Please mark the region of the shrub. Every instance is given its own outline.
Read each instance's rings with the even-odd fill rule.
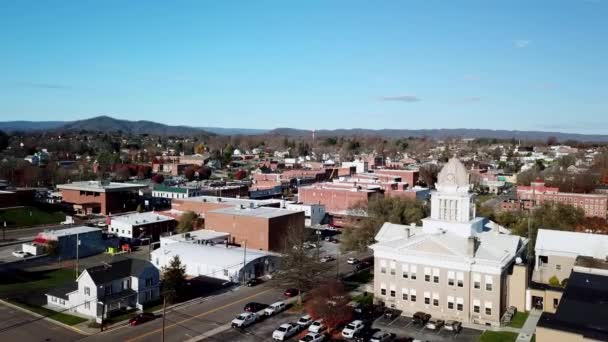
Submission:
[[[559,279],[555,276],[552,276],[549,280],[549,284],[553,286],[557,286],[557,287],[561,286]]]

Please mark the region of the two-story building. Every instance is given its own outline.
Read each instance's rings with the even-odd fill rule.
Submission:
[[[452,158],[439,173],[436,189],[431,196],[431,216],[422,220],[422,226],[385,223],[376,236],[376,243],[370,247],[374,252],[374,300],[403,311],[404,315],[411,315],[421,310],[436,318],[456,320],[463,322],[498,326],[502,315],[508,306],[514,305],[514,296],[525,298],[526,277],[512,278],[514,266],[520,263],[528,241],[518,236],[503,234],[485,219],[475,215],[475,204],[467,171],[458,159]]]
[[[93,318],[99,322],[110,313],[117,310],[135,308],[141,310],[144,304],[159,299],[160,295],[159,290],[160,277],[159,270],[150,262],[138,259],[124,259],[117,261],[85,269],[78,277],[75,282],[68,283],[61,287],[52,289],[46,294],[47,300],[47,307],[59,311],[75,312],[81,315]]]

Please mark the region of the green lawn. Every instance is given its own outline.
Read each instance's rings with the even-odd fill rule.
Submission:
[[[82,318],[44,308],[42,305],[46,304],[46,299],[44,295],[49,289],[65,285],[67,282],[76,280],[74,270],[68,269],[57,269],[59,270],[32,272],[17,270],[0,278],[0,297],[14,304],[31,311],[69,325],[74,325],[88,320]]]
[[[485,331],[480,337],[478,341],[481,342],[512,342],[516,341],[518,334],[516,333],[503,331],[501,332],[489,331]]]
[[[41,315],[68,325],[75,325],[87,321],[87,319],[63,313],[58,312],[39,306],[35,306],[20,302],[16,301],[8,301],[11,303],[18,306]]]
[[[23,296],[30,297],[34,295],[43,295],[49,289],[65,285],[67,282],[76,280],[74,270],[70,269],[56,269],[58,270],[32,272],[17,270],[11,273],[10,275],[6,274],[0,278],[0,298],[13,298]]]
[[[480,204],[482,204],[487,201],[496,197],[496,195],[492,194],[480,194],[476,196],[476,202]]]
[[[522,328],[529,314],[530,313],[524,312],[517,312],[511,321],[508,325],[508,326],[516,328]]]
[[[5,220],[8,228],[16,228],[49,224],[57,224],[65,220],[66,214],[60,211],[48,211],[33,207],[23,207],[21,208],[16,208],[0,210],[0,224],[3,224]]]
[[[373,302],[373,295],[369,293],[365,293],[368,295],[363,294],[353,297],[352,300],[363,305],[371,305]]]

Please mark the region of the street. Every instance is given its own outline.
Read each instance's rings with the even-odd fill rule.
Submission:
[[[0,341],[8,341],[31,342],[46,341],[51,342],[55,341],[60,342],[66,342],[75,341],[83,337],[76,332],[40,318],[34,316],[17,309],[4,305],[0,304]]]
[[[263,284],[253,288],[243,287],[209,298],[204,298],[199,302],[167,311],[165,326],[165,341],[183,341],[206,332],[214,328],[229,322],[237,315],[243,311],[243,307],[249,302],[259,302],[269,304],[284,298],[281,290]],[[126,341],[130,342],[141,341],[159,341],[162,333],[162,317],[136,327],[122,326],[85,338],[84,341]]]
[[[255,287],[242,287],[211,297],[201,298],[200,301],[170,310],[166,312],[165,341],[183,341],[207,332],[212,329],[228,323],[239,314],[243,312],[243,307],[249,302],[258,302],[268,304],[281,300],[285,300],[283,293],[284,289],[273,287],[272,280]],[[117,327],[107,331],[85,338],[84,341],[122,341],[135,342],[156,341],[160,340],[162,329],[162,317],[155,320],[135,327],[125,326]],[[346,263],[346,257],[340,257],[339,269],[341,274],[353,272],[353,266]],[[336,261],[327,263],[327,271],[328,275],[334,274],[338,268]]]

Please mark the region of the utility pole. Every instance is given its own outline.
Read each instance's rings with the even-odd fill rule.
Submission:
[[[76,237],[76,261],[75,268],[76,278],[78,278],[79,270],[79,246],[80,244],[79,235],[77,232]]]
[[[243,285],[245,284],[246,280],[245,272],[246,264],[246,256],[247,240],[244,240],[244,248],[243,250],[244,254],[243,263],[243,267],[242,271],[243,275],[242,280],[243,278]]]
[[[527,231],[528,239],[528,254],[527,252],[528,262],[532,255],[531,250],[532,243],[531,236],[531,222],[532,210],[530,210],[528,214],[528,227]]]
[[[339,281],[340,275],[339,270],[340,254],[340,248],[338,248],[336,260],[336,277]]]
[[[165,325],[166,307],[166,296],[167,295],[163,296],[163,304],[162,323],[162,327],[161,342],[164,342],[165,340]]]

